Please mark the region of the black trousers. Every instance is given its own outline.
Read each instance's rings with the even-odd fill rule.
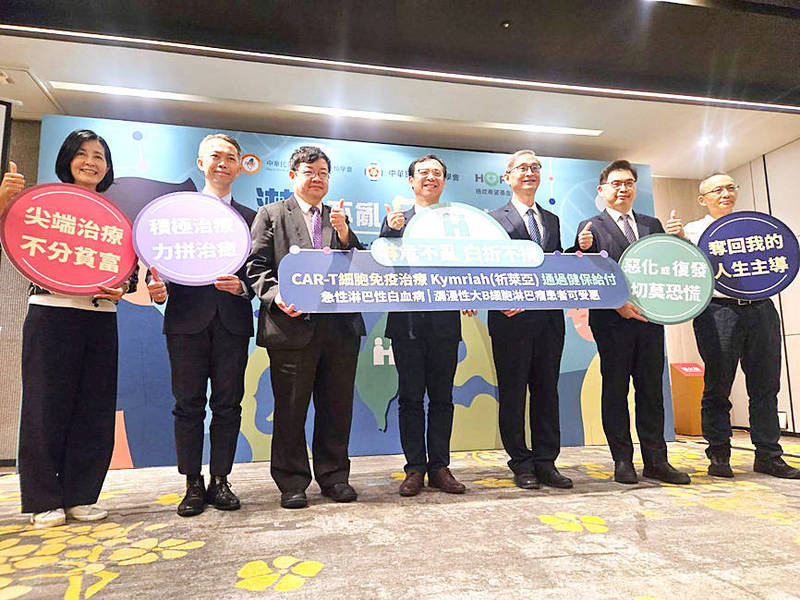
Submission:
[[[23,327],[22,364],[23,387],[18,462],[23,512],[38,513],[57,508],[93,504],[97,501],[113,452],[117,382],[117,356],[118,352],[116,314],[78,309],[30,305]]]
[[[313,393],[315,413],[312,447],[314,477],[321,488],[327,488],[336,483],[346,483],[349,478],[350,463],[348,451],[352,415],[354,384],[360,341],[360,336],[345,334],[337,321],[338,315],[312,315],[316,322],[311,341],[306,347],[299,349],[267,349],[270,359],[270,371],[274,399],[273,432],[270,470],[273,478],[281,492],[305,490],[312,481],[308,458],[305,425],[309,404]]]
[[[226,476],[230,473],[235,455],[241,420],[241,403],[244,391],[244,375],[248,357],[249,336],[234,334],[226,330],[217,313],[206,328],[195,334],[167,334],[167,346],[170,359],[173,393],[176,405],[173,410],[178,471],[183,474],[200,474],[201,470],[208,383],[211,382],[211,393],[208,403],[212,413],[210,428],[210,471],[212,475]]]
[[[749,398],[749,415],[751,440],[756,448],[756,456],[761,459],[779,456],[783,453],[779,443],[780,429],[777,411],[777,395],[780,385],[781,353],[781,337],[778,313],[770,299],[740,306],[735,300],[713,299],[705,311],[696,317],[693,324],[699,352],[705,363],[704,390],[701,406],[701,419],[703,435],[710,444],[706,451],[709,456],[729,457],[731,434],[730,411],[732,407],[729,397],[739,361],[745,375],[746,387]]]
[[[450,459],[449,452],[454,410],[452,393],[454,377],[458,360],[458,349],[460,340],[436,337],[427,329],[414,339],[392,338],[392,345],[398,376],[398,409],[401,444],[406,458],[405,470],[431,473],[449,465]],[[428,396],[427,433],[424,399],[426,392]]]
[[[534,319],[519,324],[513,340],[504,335],[492,337],[493,357],[498,379],[499,425],[503,445],[510,458],[508,464],[513,473],[534,473],[537,469],[553,467],[560,450],[560,435],[558,382],[565,335],[564,312],[558,311],[552,314],[537,314]],[[529,420],[531,435],[531,446],[529,450],[525,437],[525,417],[526,391],[530,392]]]
[[[667,461],[667,450],[664,438],[664,413],[662,383],[664,356],[664,328],[660,325],[629,319],[609,327],[593,327],[592,331],[598,348],[602,380],[601,410],[603,427],[614,461],[631,461],[633,456],[633,446],[630,434],[630,418],[628,408],[628,391],[631,378],[635,389],[635,421],[644,464],[655,464]]]

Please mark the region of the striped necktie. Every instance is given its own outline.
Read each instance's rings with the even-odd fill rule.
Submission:
[[[322,232],[320,211],[317,206],[312,206],[310,209],[312,216],[312,241],[314,249],[322,249]]]
[[[624,214],[619,217],[622,222],[623,231],[630,244],[637,242],[636,236],[632,228],[630,221],[630,215]]]
[[[526,213],[528,229],[529,229],[530,235],[531,240],[541,245],[542,241],[540,232],[538,226],[534,217],[534,211],[531,207]]]

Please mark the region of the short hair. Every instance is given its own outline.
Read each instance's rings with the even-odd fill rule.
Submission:
[[[709,179],[716,176],[726,176],[733,179],[729,173],[722,171],[716,171],[709,174],[702,179],[701,180],[698,187],[698,193],[702,195],[703,194],[702,189],[704,183]]]
[[[200,155],[202,150],[203,146],[212,140],[219,139],[224,141],[234,146],[237,152],[238,157],[241,158],[242,154],[242,150],[240,145],[234,137],[227,134],[221,133],[216,133],[214,134],[210,134],[203,138],[198,147],[198,155]]]
[[[629,161],[623,159],[619,159],[608,164],[601,172],[599,178],[599,182],[601,185],[606,183],[609,174],[616,170],[628,170],[633,176],[634,181],[638,181],[638,175],[636,170]]]
[[[103,192],[107,190],[114,182],[114,176],[112,159],[110,149],[106,141],[92,130],[73,130],[65,139],[57,155],[55,167],[55,172],[60,181],[67,183],[74,183],[75,181],[71,171],[71,163],[84,142],[97,140],[104,149],[106,162],[108,170],[104,177],[96,186],[96,191]]]
[[[528,154],[533,155],[537,160],[541,164],[536,153],[532,150],[527,149],[523,149],[516,152],[510,156],[506,162],[506,172],[510,172],[509,171],[514,163],[520,156]]]
[[[415,172],[415,168],[418,163],[423,162],[427,160],[435,160],[441,164],[445,177],[447,173],[447,168],[445,164],[442,159],[433,154],[428,154],[411,162],[408,169],[408,173],[409,177],[413,177]]]
[[[329,172],[331,168],[331,162],[329,158],[321,148],[314,146],[301,146],[292,153],[289,163],[290,163],[290,170],[296,171],[298,166],[302,163],[313,163],[323,158],[327,164]]]

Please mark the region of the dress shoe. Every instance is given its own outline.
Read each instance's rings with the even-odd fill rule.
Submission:
[[[466,491],[466,487],[455,478],[447,467],[444,467],[428,474],[428,483],[429,487],[436,488],[444,492],[454,494],[461,494]]]
[[[800,470],[790,466],[779,456],[766,459],[755,459],[753,469],[756,472],[767,474],[778,478],[793,479],[800,479]]]
[[[66,516],[74,520],[82,522],[90,522],[105,519],[108,515],[108,511],[98,508],[93,505],[77,505],[65,509]]]
[[[535,474],[531,473],[515,473],[513,479],[516,486],[523,489],[539,489],[540,485],[538,480]]]
[[[352,486],[347,483],[339,482],[341,483],[336,483],[329,487],[322,488],[322,495],[330,498],[336,502],[345,503],[355,501],[357,498],[357,493]]]
[[[64,508],[59,508],[32,514],[30,517],[30,521],[34,528],[38,529],[57,526],[65,524],[66,520]]]
[[[219,510],[236,510],[240,508],[240,502],[237,496],[233,493],[227,480],[226,476],[213,476],[212,474],[210,483],[206,492],[205,500],[207,504],[212,505]]]
[[[614,476],[614,481],[625,484],[636,484],[638,481],[637,475],[632,462],[621,460],[619,461],[615,461]]]
[[[678,470],[673,467],[667,462],[662,463],[648,464],[644,466],[643,472],[643,476],[649,478],[659,480],[666,483],[686,485],[691,482],[689,475]]]
[[[728,457],[722,457],[712,456],[710,459],[710,463],[708,469],[708,475],[718,477],[733,478],[734,474],[731,468]]]
[[[419,494],[424,484],[424,473],[417,471],[409,471],[399,488],[399,496],[410,497],[415,496]]]
[[[301,491],[292,491],[282,492],[280,502],[281,508],[292,509],[298,509],[307,507],[308,503],[306,495],[304,491],[300,490]]]
[[[551,487],[563,489],[568,489],[573,487],[573,483],[571,479],[563,475],[554,466],[542,469],[537,469],[536,476],[541,484]]]
[[[197,515],[204,511],[205,503],[205,489],[204,480],[202,475],[187,475],[186,480],[187,491],[184,497],[180,503],[177,510],[177,515],[185,517]]]

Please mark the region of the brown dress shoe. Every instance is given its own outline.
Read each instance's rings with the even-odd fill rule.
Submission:
[[[424,484],[424,473],[417,471],[411,471],[407,473],[405,478],[399,488],[399,495],[406,497],[411,497],[419,494]]]
[[[466,487],[455,478],[447,467],[445,467],[428,474],[428,483],[429,487],[437,488],[446,493],[461,494],[466,491]]]

